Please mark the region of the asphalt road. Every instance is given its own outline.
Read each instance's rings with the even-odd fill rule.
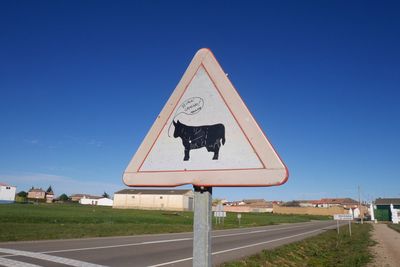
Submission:
[[[22,266],[30,267],[45,266],[81,266],[85,267],[114,266],[150,266],[154,267],[163,266],[192,266],[192,233],[179,233],[177,234],[145,235],[139,236],[77,239],[46,241],[12,242],[0,243],[0,266],[11,266],[15,267]],[[329,228],[335,228],[337,224],[333,221],[314,221],[314,222],[278,225],[273,226],[227,230],[213,231],[212,236],[212,260],[215,265],[254,254],[266,248],[272,248],[318,234]]]

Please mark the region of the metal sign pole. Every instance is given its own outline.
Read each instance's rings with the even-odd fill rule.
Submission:
[[[339,221],[337,219],[337,233],[339,236]]]
[[[193,267],[212,267],[211,254],[211,240],[212,218],[212,187],[200,187],[194,186],[194,202],[195,206],[194,213],[194,227],[193,250]]]
[[[351,221],[349,219],[349,231],[350,237],[352,233],[351,232]]]

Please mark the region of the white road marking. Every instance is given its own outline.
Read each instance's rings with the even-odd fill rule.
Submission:
[[[104,249],[133,246],[147,245],[165,243],[187,241],[193,240],[193,238],[178,238],[180,239],[159,240],[142,242],[116,245],[92,247],[47,251],[41,252],[39,253],[0,248],[0,252],[10,254],[8,255],[1,255],[0,260],[7,260],[3,257],[15,256],[19,255],[51,261],[69,265],[71,266],[90,267],[104,267],[104,266],[60,257],[46,255],[44,254],[57,253],[79,251]],[[236,233],[217,235],[213,236],[213,238],[219,238],[223,237],[244,235],[283,230],[288,230],[302,227],[305,225],[298,225],[294,226],[279,228],[258,230]],[[328,226],[324,226],[324,227],[311,231],[295,235],[258,243],[222,251],[218,251],[211,254],[215,255],[232,251],[274,242],[315,232],[323,229]],[[172,261],[150,266],[148,267],[156,267],[192,260],[192,257]],[[29,266],[22,262],[21,265],[4,265],[14,267],[25,266],[29,267]],[[242,230],[244,229],[233,229],[231,230],[224,230],[222,231]],[[38,265],[33,265],[31,267],[35,267]],[[20,262],[16,261],[14,262],[18,263]]]
[[[230,234],[218,235],[212,237],[214,238],[224,237],[235,236],[244,235],[260,233],[274,231],[281,230],[285,230],[299,228],[304,226],[302,224],[301,226],[297,226],[282,228],[268,229],[260,230],[256,230],[247,232],[237,233]]]
[[[325,227],[318,229],[298,234],[290,236],[280,238],[263,242],[261,242],[244,246],[233,248],[231,249],[214,252],[213,251],[212,255],[216,255],[233,251],[251,247],[262,245],[279,241],[296,237],[309,234],[312,233],[323,230]],[[148,266],[149,267],[158,267],[177,263],[191,260],[193,259],[191,256],[190,258],[186,258],[168,262],[166,262],[154,265]]]
[[[146,267],[158,267],[168,265],[182,262],[191,260],[194,258],[192,257],[188,258],[186,258],[173,261],[163,263],[149,266]]]
[[[134,246],[147,245],[162,243],[176,242],[187,241],[193,240],[193,238],[182,238],[178,239],[160,240],[134,243],[123,244],[119,245],[99,246],[95,247],[77,248],[71,249],[57,250],[40,252],[45,254],[58,253],[66,252],[83,251],[90,250],[105,249]],[[272,231],[287,230],[296,228],[303,227],[303,225],[299,226],[295,226],[282,228],[269,229],[252,231],[239,233],[226,234],[213,236],[212,238],[216,238],[232,236],[237,236],[244,235],[253,234]]]
[[[41,266],[24,262],[8,259],[4,258],[0,258],[0,264],[1,266],[10,267],[41,267]]]
[[[320,231],[325,228],[322,228],[318,229],[302,233],[290,236],[279,238],[267,241],[256,243],[244,246],[234,248],[226,250],[216,252],[212,253],[212,255],[216,255],[224,253],[242,249],[252,247],[266,244],[283,240],[300,236],[310,234],[315,232]]]
[[[183,238],[179,239],[163,240],[150,241],[135,243],[124,244],[118,245],[103,246],[82,248],[70,249],[59,250],[40,252],[45,254],[56,253],[68,252],[79,251],[91,250],[104,249],[115,248],[133,246],[148,245],[153,244],[166,243],[173,242],[188,241],[193,239],[191,238]]]
[[[52,262],[60,263],[63,264],[78,267],[104,267],[106,266],[94,264],[82,261],[75,260],[61,257],[46,255],[41,253],[37,253],[33,252],[16,250],[12,249],[8,249],[0,248],[0,252],[19,256],[24,256]]]

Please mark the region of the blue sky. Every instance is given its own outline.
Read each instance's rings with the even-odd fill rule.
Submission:
[[[124,187],[121,177],[126,166],[178,82],[196,51],[204,46],[211,49],[259,123],[290,170],[289,182],[279,187],[257,188],[214,188],[214,196],[231,200],[246,198],[264,198],[268,200],[313,199],[324,197],[357,197],[357,185],[361,186],[363,200],[370,200],[376,197],[400,197],[400,155],[400,4],[395,1],[213,1],[193,2],[185,1],[0,1],[0,181],[18,186],[17,190],[28,190],[31,186],[47,188],[51,184],[56,194],[115,192]]]

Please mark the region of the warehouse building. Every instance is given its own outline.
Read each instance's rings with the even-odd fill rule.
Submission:
[[[124,189],[115,193],[114,194],[114,201],[113,208],[127,209],[129,208],[136,209],[159,210],[184,211],[193,211],[193,197],[194,195],[192,190],[164,190],[160,189],[156,190],[136,189]]]

